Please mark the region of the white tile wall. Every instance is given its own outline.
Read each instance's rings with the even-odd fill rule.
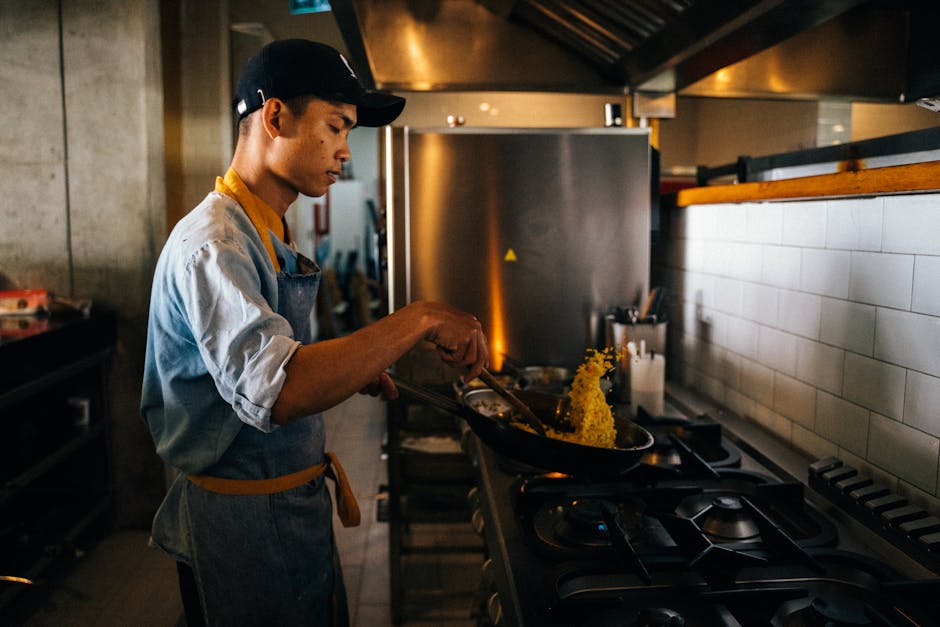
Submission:
[[[824,247],[826,243],[827,205],[826,201],[786,203],[783,207],[783,219],[782,244],[806,247]]]
[[[927,437],[924,433],[884,416],[873,413],[871,418],[869,439],[870,443],[868,460],[889,471],[904,480],[932,494],[936,494],[938,455],[940,441],[935,437]]]
[[[781,205],[776,203],[749,203],[744,205],[746,213],[746,236],[749,241],[760,243],[769,243],[778,244],[782,241],[783,223],[783,210]],[[716,232],[720,232],[719,226],[715,225]]]
[[[793,246],[777,246],[767,245],[762,247],[762,254],[761,279],[764,283],[787,289],[799,289],[801,273],[801,249]]]
[[[814,339],[818,338],[820,329],[821,300],[819,296],[802,292],[786,290],[781,290],[779,294],[779,305],[777,326],[790,333]]]
[[[829,201],[827,212],[827,237],[826,244],[828,248],[871,251],[881,251],[883,224],[884,198],[867,198],[865,199],[849,199]]]
[[[773,410],[807,428],[812,428],[815,422],[816,388],[777,372],[774,379],[774,401]]]
[[[699,272],[688,272],[685,277],[685,300],[711,309],[716,295],[714,286],[715,276]]]
[[[865,408],[819,390],[817,397],[815,428],[816,433],[835,443],[840,447],[865,458],[868,448],[869,417],[871,413]]]
[[[813,431],[794,424],[792,428],[792,444],[817,459],[838,455],[839,450],[837,446],[830,441],[818,435]]]
[[[735,352],[743,358],[754,360],[758,359],[759,331],[760,327],[756,323],[742,319],[735,319],[730,322],[726,339],[726,345],[730,350]]]
[[[900,309],[910,309],[913,278],[914,257],[910,255],[897,255],[862,252],[852,252],[849,282],[849,300]]]
[[[746,318],[767,326],[776,326],[778,313],[778,288],[745,281],[742,285],[742,315]]]
[[[818,342],[800,338],[797,342],[797,368],[796,375],[797,379],[814,385],[833,394],[840,395],[842,391],[845,353],[842,349]]]
[[[786,417],[758,404],[754,404],[753,411],[753,418],[769,430],[785,440],[790,441],[792,437],[793,430],[796,425]]]
[[[843,397],[867,408],[887,415],[897,419],[902,415],[905,380],[905,370],[900,367],[849,352],[845,357]]]
[[[681,267],[688,270],[702,270],[704,263],[705,250],[708,244],[706,240],[693,239],[685,240],[685,254]]]
[[[745,283],[740,281],[723,277],[717,277],[715,281],[714,287],[717,297],[714,304],[715,309],[739,317],[743,314],[743,296]]]
[[[912,311],[940,317],[940,266],[940,257],[919,255],[915,257],[914,270],[914,276],[912,302]]]
[[[741,280],[746,281],[758,282],[761,280],[762,258],[763,253],[761,245],[755,244],[735,244],[730,251],[730,257],[734,263],[728,270],[728,275]]]
[[[767,327],[761,327],[759,333],[759,346],[758,355],[759,361],[773,369],[792,376],[796,375],[797,351],[797,336]]]
[[[731,411],[740,416],[755,416],[755,409],[761,406],[735,389],[727,388],[725,398],[725,403]]]
[[[717,233],[716,221],[719,213],[722,209],[722,205],[703,205],[687,207],[685,218],[685,225],[689,234],[694,234],[693,239],[713,239]]]
[[[875,334],[875,358],[940,377],[940,318],[895,310],[879,308],[877,312]]]
[[[702,249],[701,264],[700,270],[713,276],[724,276],[729,274],[729,259],[734,256],[733,249],[739,245],[738,243],[713,240],[706,242]]]
[[[841,300],[829,299],[824,298],[821,303],[821,316],[820,341],[863,354],[872,355],[874,348],[876,309],[871,306]]]
[[[904,423],[936,437],[940,437],[940,378],[934,377],[913,371],[908,371],[903,418]]]
[[[767,407],[773,406],[773,370],[754,361],[741,359],[741,392],[758,403]]]
[[[747,210],[746,205],[740,204],[722,204],[715,210],[720,213],[720,223],[723,229],[722,237],[732,241],[747,241]]]
[[[937,210],[937,200],[935,196],[917,194],[885,198],[884,215],[884,233],[882,251],[889,252],[940,255],[940,240],[937,236],[940,231],[940,214]]]
[[[802,251],[800,286],[803,291],[844,299],[848,297],[849,277],[851,255],[849,251],[807,248]]]
[[[673,349],[683,352],[679,360],[693,371],[684,380],[741,415],[747,416],[815,457],[836,455],[940,507],[940,263],[940,194],[916,194],[892,197],[692,206],[677,210],[669,245],[683,250],[670,250],[662,276],[685,288],[675,293],[674,318],[682,321],[684,335]]]

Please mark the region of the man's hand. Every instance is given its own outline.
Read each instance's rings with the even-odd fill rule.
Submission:
[[[468,372],[461,378],[466,382],[475,379],[489,363],[489,352],[487,340],[483,332],[481,323],[475,316],[448,306],[437,303],[425,303],[430,308],[429,315],[434,316],[434,322],[425,338],[434,343],[443,361],[449,365],[468,368]]]
[[[391,378],[386,372],[382,372],[377,379],[371,382],[359,392],[373,396],[382,396],[383,399],[390,400],[398,399],[399,394],[398,390]]]

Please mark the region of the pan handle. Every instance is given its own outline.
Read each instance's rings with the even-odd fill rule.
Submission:
[[[425,403],[444,412],[456,414],[460,415],[460,411],[461,405],[455,400],[444,395],[421,386],[402,379],[396,375],[391,373],[387,373],[400,392],[414,399]]]

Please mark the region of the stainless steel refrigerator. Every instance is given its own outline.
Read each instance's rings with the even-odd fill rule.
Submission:
[[[647,129],[602,128],[594,129],[386,128],[382,142],[382,160],[388,228],[388,279],[390,308],[394,310],[414,300],[438,300],[472,312],[483,322],[498,370],[505,354],[527,364],[577,367],[587,349],[603,343],[603,317],[612,307],[640,303],[649,290],[650,252],[650,149]]]

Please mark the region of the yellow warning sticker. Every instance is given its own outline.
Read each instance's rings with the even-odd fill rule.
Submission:
[[[517,261],[517,257],[516,254],[512,248],[509,248],[506,253],[504,257],[504,260],[509,262],[513,262]]]

